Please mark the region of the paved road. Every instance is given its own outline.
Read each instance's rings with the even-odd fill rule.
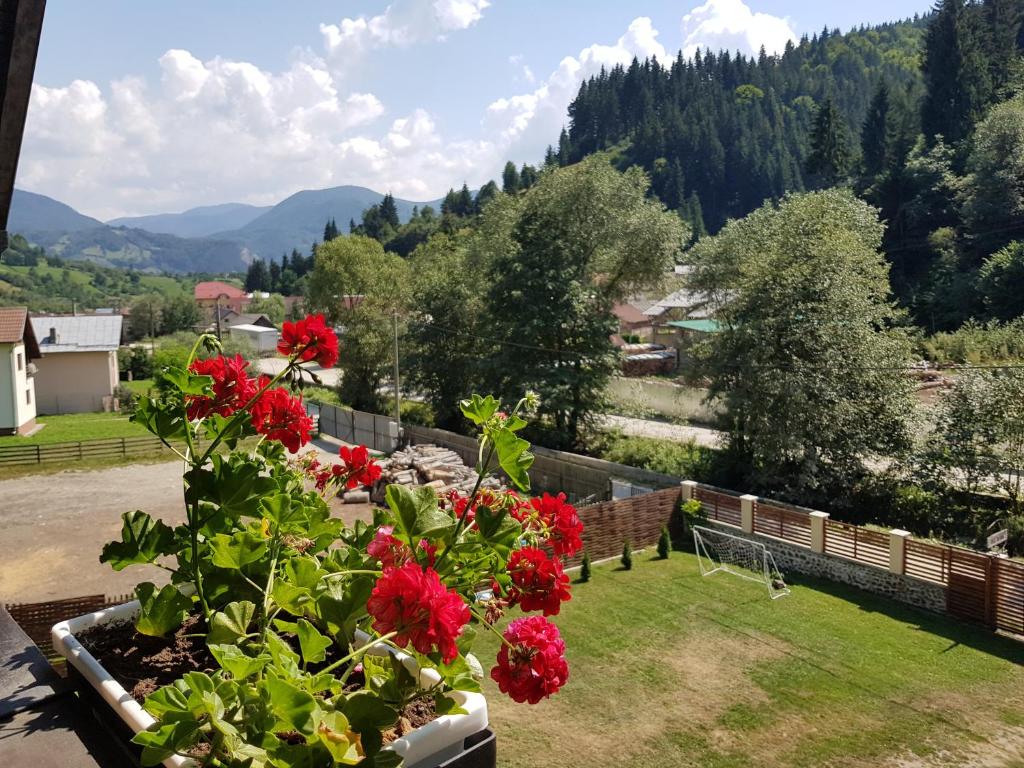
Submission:
[[[626,435],[687,442],[693,440],[696,444],[706,447],[720,447],[721,432],[706,428],[633,418],[621,416],[608,415],[603,417],[603,425],[607,428],[619,429]]]

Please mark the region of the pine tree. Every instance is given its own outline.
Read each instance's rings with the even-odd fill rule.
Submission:
[[[668,559],[671,549],[671,538],[667,527],[663,526],[657,544],[657,551],[660,559]]]
[[[848,169],[850,159],[846,136],[846,128],[831,96],[818,108],[811,136],[811,152],[807,160],[808,171],[820,177],[826,186],[835,186],[844,178]]]
[[[505,166],[503,171],[502,180],[503,185],[502,188],[504,193],[509,194],[516,194],[519,190],[519,176],[518,171],[515,165],[512,161],[508,161]]]
[[[249,292],[270,290],[270,278],[266,263],[260,259],[256,259],[248,266],[245,283],[245,290]]]
[[[686,204],[687,212],[686,221],[689,223],[691,231],[691,242],[696,242],[707,235],[708,231],[705,225],[702,206],[700,198],[696,192],[692,192]]]
[[[985,0],[983,5],[985,24],[988,30],[987,48],[993,89],[1001,96],[1009,95],[1002,92],[1008,82],[1012,67],[1012,62],[1018,57],[1022,20],[1022,9],[1020,0]]]
[[[922,129],[930,141],[940,134],[949,143],[959,142],[969,135],[972,127],[991,97],[992,87],[988,61],[982,45],[983,23],[980,13],[975,13],[973,8],[965,8],[963,0],[941,0],[927,31],[922,69],[925,79],[926,91],[922,106]]]
[[[589,582],[591,578],[591,561],[588,553],[584,552],[582,559],[579,580],[579,582],[584,583]]]
[[[465,182],[457,195],[457,215],[464,217],[472,215],[474,209],[473,198],[467,184]]]
[[[380,207],[380,212],[381,218],[384,224],[390,226],[393,230],[397,230],[400,226],[400,222],[396,204],[390,191],[384,197]]]
[[[565,166],[569,164],[571,159],[571,147],[569,134],[563,126],[560,135],[557,157],[560,166]]]
[[[621,565],[624,570],[632,570],[633,563],[631,543],[627,540],[623,546],[622,554],[620,559]]]
[[[528,189],[536,183],[538,175],[536,169],[532,166],[524,163],[520,171],[519,178],[519,187],[522,191]]]
[[[481,213],[486,205],[500,193],[496,183],[492,179],[482,186],[477,193],[474,203],[474,213],[477,214]]]
[[[890,107],[888,86],[884,81],[880,81],[873,98],[861,132],[861,147],[865,175],[872,179],[876,177],[885,169],[888,156],[889,124],[889,115]]]

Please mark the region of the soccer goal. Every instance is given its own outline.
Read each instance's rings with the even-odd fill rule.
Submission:
[[[763,544],[706,527],[697,526],[693,528],[695,548],[702,577],[722,571],[765,585],[772,600],[791,593],[776,565],[772,554]]]

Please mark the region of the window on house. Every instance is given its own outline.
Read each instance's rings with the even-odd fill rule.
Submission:
[[[17,353],[17,370],[22,372],[23,368],[23,357],[22,353]]]
[[[26,402],[27,406],[32,404],[32,390],[30,389],[26,389],[25,393],[26,397]]]

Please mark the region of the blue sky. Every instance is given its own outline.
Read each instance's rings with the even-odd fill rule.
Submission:
[[[650,54],[665,55],[704,46],[748,49],[781,47],[787,38],[817,31],[825,25],[842,28],[903,18],[928,9],[925,0],[826,4],[797,0],[708,0],[619,2],[588,0],[395,0],[391,2],[178,0],[174,4],[123,0],[49,0],[18,186],[54,196],[100,218],[154,212],[229,201],[270,204],[299,189],[353,183],[415,199],[431,199],[465,180],[474,186],[498,174],[505,159],[536,162],[565,119],[564,109],[581,79],[604,64]]]

